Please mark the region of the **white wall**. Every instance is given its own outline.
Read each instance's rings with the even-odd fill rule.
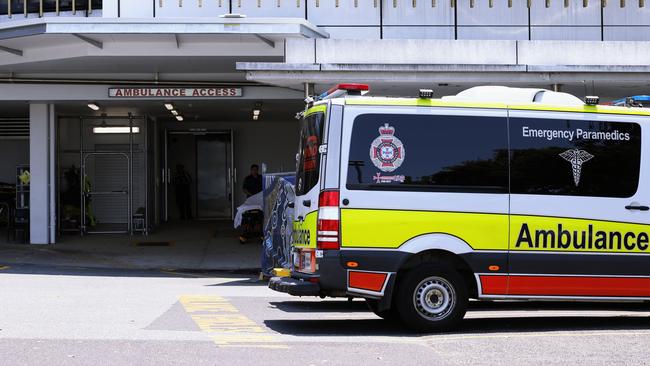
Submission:
[[[154,8],[153,1],[147,0],[119,0],[119,7],[120,17],[127,18],[149,18],[153,17],[154,12]],[[167,1],[171,0],[164,0]]]

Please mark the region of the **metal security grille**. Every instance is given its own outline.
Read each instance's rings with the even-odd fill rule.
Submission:
[[[117,192],[122,191],[128,193],[129,187],[129,169],[128,160],[125,156],[115,155],[99,155],[94,157],[94,162],[92,160],[88,163],[94,163],[93,174],[91,174],[91,181],[94,186],[92,187],[93,191],[106,192]],[[128,196],[126,193],[124,197],[118,196],[93,196],[94,213],[97,219],[101,223],[116,224],[128,224]],[[112,145],[96,145],[96,151],[128,151],[128,146]]]
[[[29,137],[29,119],[23,118],[0,118],[0,139],[27,138]]]

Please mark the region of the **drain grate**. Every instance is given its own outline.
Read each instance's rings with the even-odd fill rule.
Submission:
[[[162,247],[171,246],[171,242],[165,241],[149,241],[147,242],[136,242],[135,244],[136,246],[147,247]]]

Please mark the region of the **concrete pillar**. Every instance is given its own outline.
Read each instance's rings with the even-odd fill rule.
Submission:
[[[55,117],[54,104],[35,103],[30,105],[30,236],[30,243],[35,244],[50,244],[55,243],[56,233],[56,202],[55,147],[56,143],[55,134]]]
[[[305,98],[307,98],[315,95],[314,84],[315,83],[304,83],[304,86]]]

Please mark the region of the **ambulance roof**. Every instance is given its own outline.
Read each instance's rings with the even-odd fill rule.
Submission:
[[[516,88],[501,86],[481,86],[468,89],[452,96],[445,96],[439,99],[359,96],[351,96],[336,98],[348,105],[400,106],[439,107],[478,108],[526,110],[594,113],[633,115],[650,115],[650,108],[637,108],[596,105],[587,105],[580,99],[567,93],[557,92],[544,89],[530,88]]]

